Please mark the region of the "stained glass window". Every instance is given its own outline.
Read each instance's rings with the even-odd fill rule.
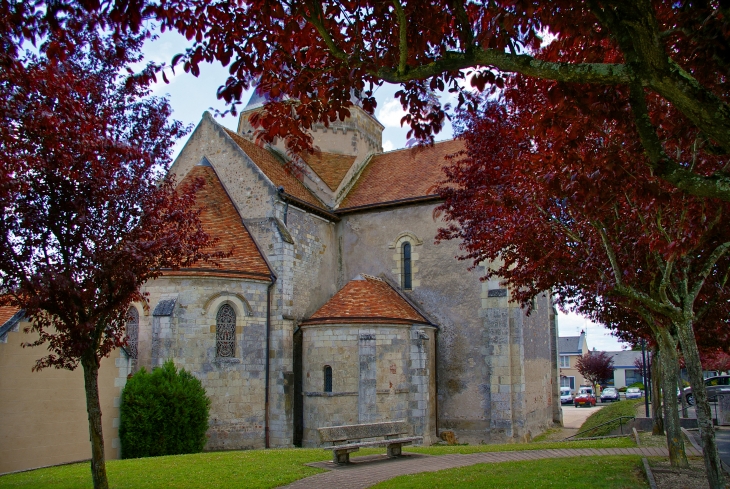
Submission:
[[[134,359],[138,358],[139,321],[139,315],[137,309],[134,307],[130,307],[127,312],[126,325],[126,331],[127,351],[130,358]]]
[[[220,308],[217,314],[216,321],[216,357],[231,358],[235,356],[235,344],[236,322],[236,317],[235,312],[230,305],[224,303]]]

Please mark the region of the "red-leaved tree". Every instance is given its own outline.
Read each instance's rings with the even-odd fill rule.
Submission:
[[[349,115],[353,88],[360,94],[365,111],[375,110],[374,88],[387,82],[401,85],[398,95],[407,112],[402,122],[410,124],[416,136],[427,139],[440,130],[448,112],[432,95],[439,90],[456,92],[460,104],[468,101],[469,84],[479,89],[503,87],[505,73],[519,73],[539,79],[581,84],[580,92],[596,95],[631,90],[633,103],[619,124],[636,129],[647,157],[640,163],[649,167],[655,175],[693,195],[730,200],[730,179],[725,163],[700,169],[683,164],[683,159],[662,146],[656,120],[647,119],[642,95],[645,91],[664,100],[683,116],[675,121],[699,130],[716,153],[730,154],[730,108],[728,97],[730,61],[730,8],[723,2],[637,0],[630,2],[610,0],[579,2],[572,0],[503,0],[488,2],[464,2],[449,0],[369,0],[325,2],[306,0],[167,0],[113,1],[63,0],[28,2],[5,0],[0,11],[9,14],[11,31],[28,39],[89,11],[97,12],[100,25],[122,32],[144,29],[152,18],[164,29],[176,29],[194,43],[176,62],[196,76],[207,62],[217,62],[229,67],[230,77],[218,90],[219,97],[236,106],[245,90],[255,83],[270,97],[264,113],[256,116],[264,140],[285,137],[295,152],[312,143],[306,129]],[[576,102],[571,91],[553,90],[552,98],[569,106]],[[546,38],[552,39],[552,50],[539,50]],[[613,56],[595,59],[607,51]]]
[[[460,239],[465,258],[478,263],[498,263],[487,275],[503,279],[524,303],[542,290],[553,289],[565,304],[596,318],[612,313],[610,308],[630,310],[649,328],[668,365],[677,364],[676,343],[681,343],[693,388],[703,390],[696,331],[715,332],[717,340],[726,336],[716,319],[729,311],[727,283],[730,266],[730,227],[727,222],[728,204],[720,200],[691,197],[662,181],[640,162],[647,158],[638,131],[621,123],[633,111],[631,89],[596,95],[583,87],[541,81],[519,76],[509,80],[500,103],[483,101],[477,114],[465,113],[459,128],[468,146],[464,158],[457,157],[447,171],[447,182],[441,189],[447,218],[455,223],[440,233],[441,239]],[[723,163],[723,157],[706,150],[707,138],[693,127],[680,124],[681,116],[661,98],[646,96],[647,117],[661,130],[662,146],[697,171]],[[712,487],[723,487],[708,403],[698,406],[706,464]],[[577,103],[565,106],[562,96],[552,97],[555,92],[570,92]]]
[[[613,358],[608,355],[604,352],[589,351],[579,357],[576,361],[576,368],[583,377],[590,382],[593,388],[593,393],[597,392],[597,385],[608,381],[613,378],[614,366]]]
[[[146,85],[119,75],[122,70],[137,60],[143,37],[105,37],[82,25],[58,38],[51,31],[37,54],[1,52],[0,89],[0,209],[0,287],[4,292],[0,303],[23,309],[39,339],[23,346],[46,346],[49,354],[38,360],[33,370],[46,368],[83,369],[92,453],[91,470],[95,488],[108,488],[97,379],[101,359],[124,344],[125,315],[131,301],[144,300],[139,287],[165,268],[179,268],[210,256],[202,251],[214,243],[201,227],[195,204],[196,184],[178,192],[170,180],[160,180],[170,160],[172,143],[187,131],[177,122],[169,123],[170,107],[165,99],[149,97]]]

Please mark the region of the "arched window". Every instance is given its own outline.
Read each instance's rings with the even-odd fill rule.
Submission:
[[[235,356],[236,313],[229,304],[223,304],[218,311],[216,319],[216,357],[231,358]]]
[[[402,244],[402,288],[405,290],[412,290],[412,277],[411,254],[411,245],[408,241]]]
[[[139,315],[137,309],[134,307],[130,307],[127,312],[126,323],[126,331],[127,351],[130,358],[134,359],[138,358],[139,321]]]
[[[332,370],[331,366],[327,365],[324,368],[324,392],[332,392]]]

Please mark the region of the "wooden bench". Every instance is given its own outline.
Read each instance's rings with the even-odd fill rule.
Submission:
[[[333,451],[333,462],[337,464],[346,464],[350,462],[349,454],[358,450],[363,447],[387,446],[387,457],[397,457],[401,455],[401,446],[423,441],[423,436],[413,436],[401,437],[410,431],[408,425],[404,420],[366,424],[348,425],[318,428],[319,437],[322,443],[332,442],[334,444],[324,449]],[[374,438],[384,438],[379,440],[363,441]]]

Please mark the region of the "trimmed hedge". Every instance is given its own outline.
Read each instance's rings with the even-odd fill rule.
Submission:
[[[172,361],[168,360],[162,367],[153,369],[151,373],[142,368],[127,381],[121,396],[119,433],[123,458],[133,458],[201,452],[206,442],[210,402],[200,381],[183,369],[178,372]]]

